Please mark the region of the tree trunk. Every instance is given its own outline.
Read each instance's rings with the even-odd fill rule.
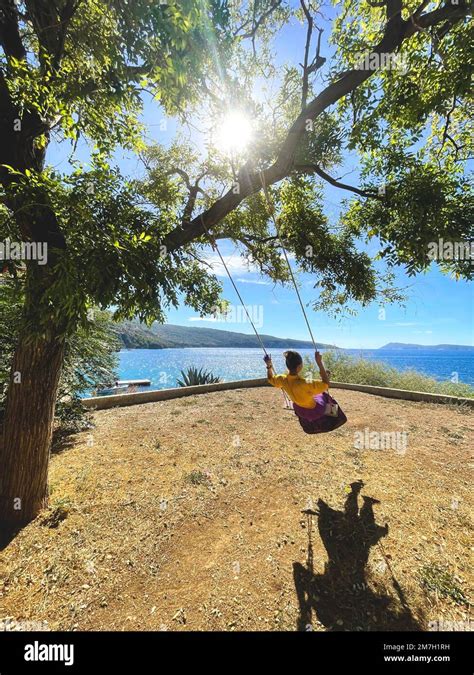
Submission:
[[[14,357],[7,396],[3,434],[3,445],[0,449],[0,526],[8,527],[25,524],[30,521],[48,504],[48,467],[56,398],[64,351],[64,341],[50,330],[47,338],[27,335],[26,331],[21,335]]]

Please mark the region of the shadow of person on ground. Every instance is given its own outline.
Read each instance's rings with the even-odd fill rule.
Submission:
[[[296,592],[299,604],[298,630],[312,630],[312,623],[315,617],[329,631],[345,631],[422,630],[413,616],[400,586],[393,575],[388,558],[384,555],[383,571],[389,570],[396,596],[388,595],[382,590],[376,592],[367,584],[366,569],[371,548],[378,544],[388,533],[388,526],[376,525],[373,507],[379,501],[363,495],[363,504],[359,509],[359,494],[363,486],[363,481],[356,481],[349,486],[351,490],[346,499],[343,510],[337,511],[319,498],[317,510],[308,509],[304,511],[308,521],[308,554],[306,567],[296,561],[292,566]],[[313,516],[317,517],[318,531],[329,558],[325,564],[323,574],[314,574],[312,530]]]

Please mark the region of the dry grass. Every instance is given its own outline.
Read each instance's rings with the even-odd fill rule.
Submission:
[[[355,392],[338,392],[350,422],[334,433],[318,436],[303,435],[292,412],[282,410],[282,400],[276,391],[264,388],[217,393],[95,413],[96,429],[78,435],[51,460],[51,508],[21,532],[0,555],[0,619],[47,621],[51,629],[104,630],[294,630],[310,624],[314,630],[357,630],[426,629],[431,621],[469,621],[470,502],[469,443],[473,428],[472,413],[461,409],[384,399]],[[392,450],[359,450],[354,447],[354,432],[368,427],[373,431],[408,431],[408,448],[404,455]],[[308,552],[309,520],[300,512],[310,504],[320,515],[313,517],[312,550]]]

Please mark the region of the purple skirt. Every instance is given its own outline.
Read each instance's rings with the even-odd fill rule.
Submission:
[[[305,408],[293,403],[293,407],[301,426],[306,433],[310,434],[323,433],[335,430],[347,422],[347,418],[335,399],[326,391],[313,397],[316,404],[315,408]],[[327,414],[328,405],[337,406],[337,414]]]

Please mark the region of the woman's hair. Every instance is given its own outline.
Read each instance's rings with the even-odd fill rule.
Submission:
[[[303,363],[303,360],[301,356],[298,352],[292,351],[288,351],[284,352],[284,356],[286,361],[286,366],[290,372],[295,371],[297,367]]]

